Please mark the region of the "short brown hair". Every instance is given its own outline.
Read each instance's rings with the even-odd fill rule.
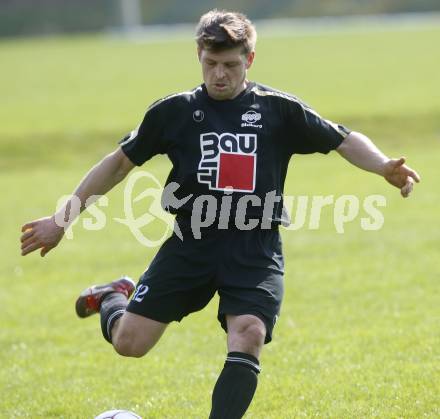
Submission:
[[[257,36],[255,28],[251,21],[242,13],[214,9],[201,16],[196,31],[196,40],[197,44],[200,49],[206,49],[212,51],[220,51],[237,47],[242,45],[245,55],[255,50]]]

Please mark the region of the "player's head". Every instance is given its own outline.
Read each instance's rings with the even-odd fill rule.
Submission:
[[[198,49],[198,56],[202,66],[203,78],[209,95],[215,99],[220,100],[231,99],[238,95],[246,86],[246,74],[254,59],[256,39],[257,37],[255,28],[248,18],[241,13],[224,11],[214,9],[203,15],[200,19],[196,32],[196,38]]]

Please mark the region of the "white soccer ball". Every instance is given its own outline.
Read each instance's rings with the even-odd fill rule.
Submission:
[[[111,410],[102,413],[95,417],[95,419],[142,419],[141,416],[140,416],[133,412],[125,410]]]

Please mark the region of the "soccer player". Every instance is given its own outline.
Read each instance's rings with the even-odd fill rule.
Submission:
[[[352,164],[379,175],[399,189],[403,197],[408,197],[419,178],[417,173],[405,165],[405,158],[391,159],[385,156],[366,136],[324,119],[294,96],[248,80],[247,73],[255,58],[256,31],[251,22],[241,13],[212,10],[201,17],[196,33],[197,49],[204,83],[190,91],[171,95],[152,104],[139,127],[126,136],[115,151],[108,155],[89,171],[73,194],[81,200],[82,210],[91,195],[103,195],[124,179],[130,171],[158,154],[167,154],[173,165],[167,184],[178,183],[173,205],[168,208],[176,217],[182,237],[174,234],[165,242],[136,286],[130,278],[125,277],[106,284],[87,288],[76,301],[76,312],[81,318],[100,312],[102,334],[122,356],[141,357],[153,347],[163,334],[168,324],[204,307],[217,291],[220,297],[218,319],[227,334],[227,358],[213,391],[210,418],[241,419],[250,404],[257,386],[257,377],[260,372],[259,358],[263,345],[271,341],[283,294],[283,258],[278,227],[284,218],[282,200],[283,188],[289,161],[293,154],[326,153],[335,150]],[[56,224],[56,215],[69,219],[71,205],[69,201],[57,214],[25,224],[22,230],[22,255],[40,249],[43,257],[61,241],[65,229]]]

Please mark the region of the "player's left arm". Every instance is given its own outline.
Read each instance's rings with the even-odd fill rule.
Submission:
[[[402,197],[408,197],[412,190],[415,182],[419,183],[420,177],[416,171],[405,165],[405,156],[398,159],[393,159],[389,158],[379,150],[375,144],[366,136],[358,132],[353,131],[343,141],[336,150],[343,157],[352,164],[360,168],[377,174],[384,177],[390,184],[400,189]]]

